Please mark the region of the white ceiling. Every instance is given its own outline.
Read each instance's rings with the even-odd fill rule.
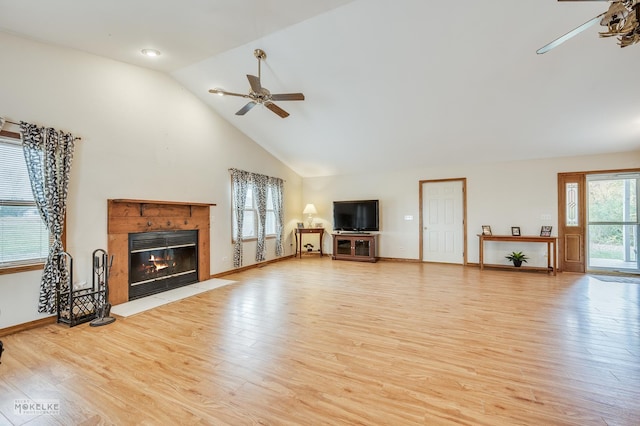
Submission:
[[[169,73],[227,120],[304,177],[356,173],[372,170],[395,170],[453,164],[623,152],[640,149],[640,86],[636,79],[640,65],[640,45],[619,49],[614,39],[599,39],[596,26],[545,55],[536,55],[536,49],[607,9],[607,2],[557,2],[553,0],[459,0],[455,2],[422,0],[243,0],[162,0],[112,1],[36,0],[20,1],[0,0],[0,30],[59,45],[66,46]],[[273,92],[304,92],[305,102],[277,102],[292,115],[283,120],[265,108],[256,107],[244,116],[234,115],[247,99],[209,95],[208,90],[217,86],[233,92],[248,93],[249,87],[245,75],[258,73],[253,50],[261,47],[268,55],[262,67],[262,84]],[[152,60],[139,55],[142,48],[157,48],[163,55]]]

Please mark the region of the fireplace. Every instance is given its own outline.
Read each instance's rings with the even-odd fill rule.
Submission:
[[[170,231],[168,232],[150,232],[129,234],[129,300],[131,300],[198,282],[198,231]]]
[[[151,294],[210,278],[210,208],[216,204],[187,202],[122,199],[109,199],[107,203],[108,211],[108,253],[113,256],[113,262],[109,277],[109,300],[114,306],[146,294]]]

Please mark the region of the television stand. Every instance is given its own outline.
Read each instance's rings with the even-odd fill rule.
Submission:
[[[333,240],[333,249],[332,260],[344,260],[370,262],[375,263],[377,260],[376,254],[377,234],[361,233],[346,233],[336,234],[332,234]]]

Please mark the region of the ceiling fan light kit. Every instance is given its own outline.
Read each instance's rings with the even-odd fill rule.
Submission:
[[[599,33],[599,37],[617,37],[619,46],[623,48],[639,42],[640,40],[640,0],[595,0],[598,1],[610,1],[609,9],[605,12],[599,15],[537,50],[537,54],[543,54],[556,47],[590,27],[599,21],[600,25],[606,27],[607,30]],[[591,1],[589,0],[557,0],[560,1]]]
[[[161,55],[161,53],[159,50],[155,49],[144,48],[146,49],[142,49],[141,52],[142,54],[148,57],[156,57]]]
[[[226,95],[247,98],[251,100],[235,114],[243,116],[254,107],[259,104],[263,105],[270,110],[282,118],[288,117],[289,113],[275,104],[273,101],[301,101],[305,99],[303,93],[291,93],[273,94],[261,84],[261,61],[266,59],[266,53],[261,49],[254,49],[254,55],[258,61],[258,76],[250,75],[246,75],[250,85],[250,90],[249,94],[243,94],[225,91],[224,89],[218,88],[210,89],[208,93],[216,94],[222,96]]]

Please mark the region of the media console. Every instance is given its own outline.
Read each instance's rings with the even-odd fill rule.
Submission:
[[[344,260],[370,262],[377,262],[376,254],[377,238],[378,234],[360,233],[332,233],[333,243],[333,252],[332,259],[337,260]]]

